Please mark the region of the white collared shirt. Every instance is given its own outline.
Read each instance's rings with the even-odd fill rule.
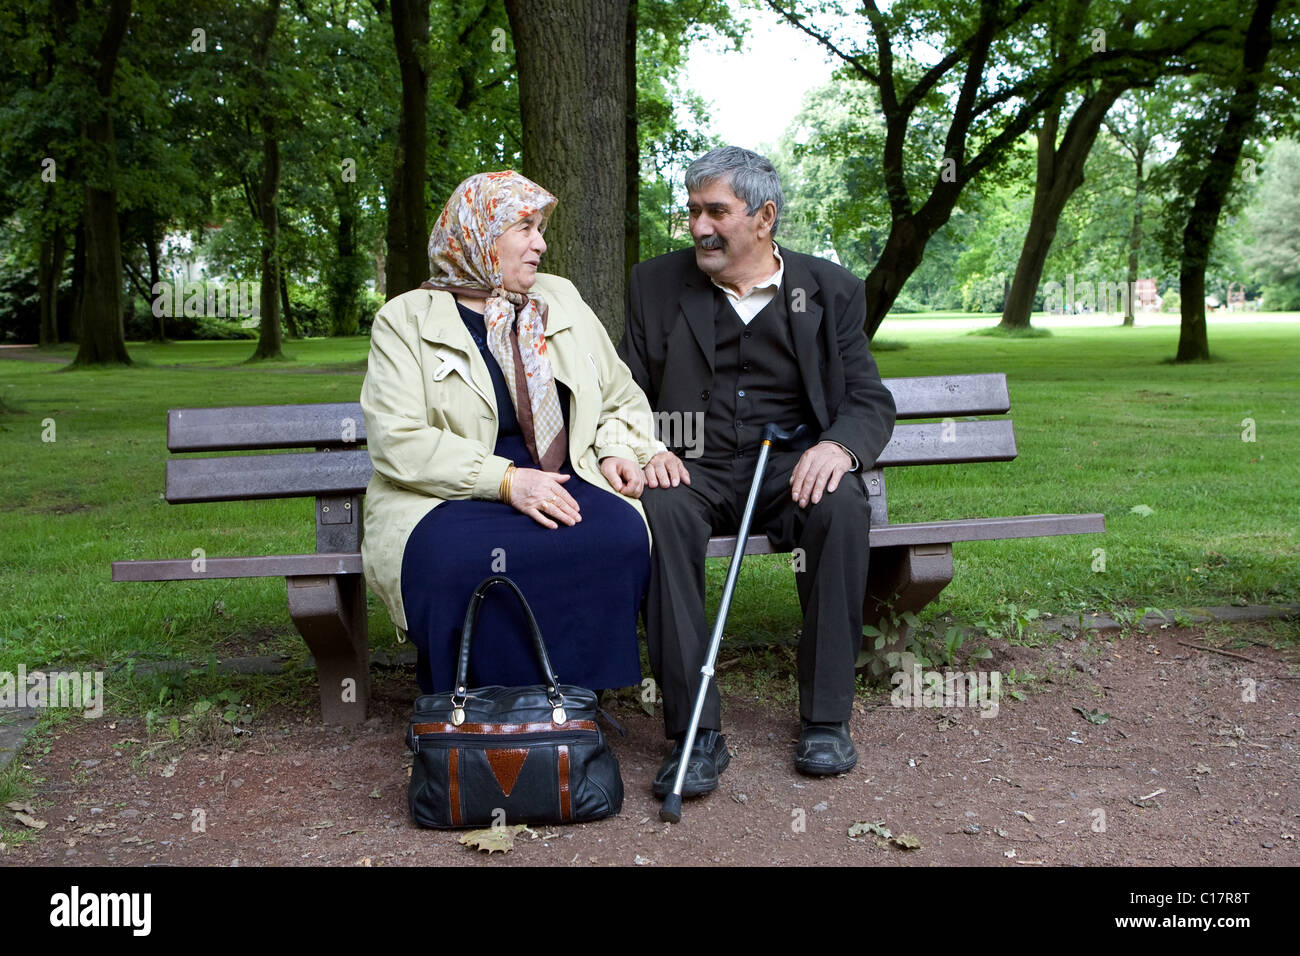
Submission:
[[[777,246],[773,241],[773,253],[778,263],[778,268],[771,276],[755,285],[744,296],[740,296],[733,290],[713,280],[713,284],[723,291],[733,308],[744,324],[748,325],[756,315],[774,299],[778,293],[783,278],[784,264]]]

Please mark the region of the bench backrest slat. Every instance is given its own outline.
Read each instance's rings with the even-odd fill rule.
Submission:
[[[359,402],[303,405],[281,405],[172,409],[168,415],[168,449],[174,452],[199,452],[318,447],[361,447],[366,441],[365,423]],[[1001,414],[1009,410],[1010,404],[1005,375],[1001,373],[884,379],[884,383],[894,395],[899,420]]]
[[[303,405],[284,405],[173,409],[168,414],[168,449],[174,452],[228,451],[331,446],[364,446],[366,436],[364,420],[359,402]]]
[[[888,387],[895,400],[897,419],[911,419],[1003,414],[1011,408],[1005,373],[988,373],[983,374],[918,377],[884,379],[883,383]]]
[[[167,462],[167,501],[176,503],[332,495],[363,494],[373,470],[366,449],[348,450],[208,458],[176,458]],[[878,467],[1011,460],[1016,457],[1015,439],[1010,419],[898,425],[877,463]]]
[[[180,458],[167,461],[166,499],[172,503],[184,503],[329,495],[363,494],[372,472],[369,453],[364,449],[346,451],[279,454],[214,458]]]
[[[1002,419],[896,425],[891,439],[876,462],[876,467],[963,463],[1013,460],[1017,454],[1012,420]]]

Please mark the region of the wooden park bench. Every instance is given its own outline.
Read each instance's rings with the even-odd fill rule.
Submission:
[[[360,403],[173,409],[168,414],[168,449],[176,454],[222,453],[222,457],[175,457],[166,463],[166,498],[171,504],[299,497],[315,498],[316,551],[309,554],[113,562],[114,581],[156,581],[256,577],[285,577],[290,615],[315,657],[325,722],[351,724],[364,720],[368,695],[369,642],[360,548],[363,532],[361,501],[372,472]],[[895,399],[899,423],[874,468],[862,474],[871,505],[870,571],[864,620],[874,625],[907,611],[920,611],[953,577],[952,547],[955,542],[1104,532],[1103,514],[1050,514],[889,524],[884,468],[1012,460],[1018,455],[1010,419],[967,419],[1007,413],[1011,404],[1003,373],[885,379]],[[728,556],[734,551],[735,537],[711,538],[708,556]],[[765,536],[750,536],[746,554],[774,553]],[[943,419],[939,422],[902,424],[916,419]]]

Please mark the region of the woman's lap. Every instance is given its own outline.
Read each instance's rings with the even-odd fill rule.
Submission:
[[[579,503],[583,520],[573,527],[546,528],[501,502],[473,500],[447,502],[432,510],[412,532],[403,558],[402,589],[410,638],[420,651],[419,681],[423,692],[446,691],[453,683],[461,627],[470,595],[483,578],[500,572],[520,586],[536,617],[560,681],[596,688],[627,686],[641,680],[635,626],[649,573],[649,549],[645,525],[634,507],[574,476],[565,486]],[[485,598],[475,632],[470,684],[533,684],[543,679],[530,643],[524,616],[512,593],[497,587]]]

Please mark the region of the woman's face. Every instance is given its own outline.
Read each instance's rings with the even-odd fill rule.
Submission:
[[[496,240],[495,247],[500,263],[503,287],[510,292],[527,293],[534,284],[540,259],[547,247],[540,230],[541,214],[535,213],[518,221]]]

